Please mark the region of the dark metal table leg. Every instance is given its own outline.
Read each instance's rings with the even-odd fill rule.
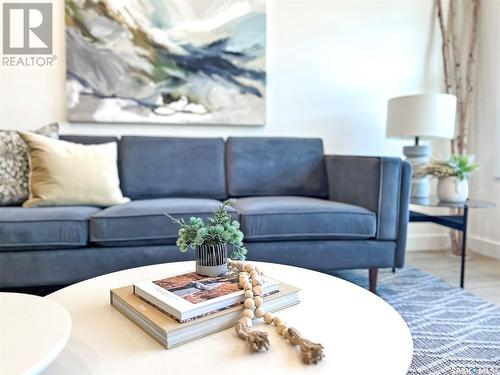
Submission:
[[[463,227],[462,232],[463,234],[462,239],[461,260],[461,265],[460,286],[462,288],[464,288],[465,270],[466,247],[467,233],[468,210],[468,209],[469,208],[465,207],[463,213]]]

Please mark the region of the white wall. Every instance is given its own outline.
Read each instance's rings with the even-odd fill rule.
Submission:
[[[500,171],[500,52],[498,39],[500,35],[500,1],[494,0],[485,0],[482,4],[480,19],[480,29],[478,49],[477,91],[475,97],[475,105],[471,131],[471,147],[470,152],[476,154],[476,160],[480,168],[471,178],[471,196],[484,200],[493,201],[497,207],[492,209],[472,210],[471,216],[470,245],[476,251],[500,259],[500,179],[495,178],[495,168]]]
[[[263,128],[191,126],[74,124],[65,127],[64,131],[74,133],[200,135],[266,134],[277,135],[319,136],[324,138],[329,151],[340,153],[384,154],[399,155],[402,142],[384,139],[386,99],[401,94],[419,92],[426,89],[435,90],[439,88],[441,71],[438,48],[429,56],[426,51],[429,40],[432,0],[398,1],[352,1],[276,0],[270,3],[268,11],[268,123]],[[55,52],[59,58],[56,68],[3,68],[1,89],[7,93],[2,100],[2,128],[35,128],[47,122],[65,120],[64,85],[65,75],[64,52],[64,16],[63,0],[55,1]]]
[[[442,78],[439,30],[435,27],[433,0],[275,0],[268,3],[268,108],[266,127],[225,127],[191,126],[76,124],[64,125],[63,131],[67,133],[108,134],[152,134],[198,136],[263,135],[316,136],[324,139],[327,152],[372,155],[400,155],[403,142],[385,139],[385,120],[386,102],[389,97],[425,91],[439,91]],[[1,86],[1,128],[32,129],[50,122],[65,120],[64,86],[65,78],[64,47],[64,9],[62,0],[53,1],[55,8],[55,50],[58,60],[55,68],[2,68]],[[412,225],[410,236],[410,247],[419,247],[413,240],[423,234],[430,247],[440,247],[445,232],[434,226]]]

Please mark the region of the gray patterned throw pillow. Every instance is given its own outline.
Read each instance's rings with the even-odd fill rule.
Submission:
[[[28,178],[29,180],[29,164],[28,159],[27,146],[16,131],[8,130],[0,130],[0,206],[15,205],[19,205],[28,199],[29,193]],[[51,124],[34,131],[38,134],[57,139],[59,135],[59,128],[58,124]]]

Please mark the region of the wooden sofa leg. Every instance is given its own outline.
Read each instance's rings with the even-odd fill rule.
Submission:
[[[369,271],[369,289],[372,293],[376,294],[377,290],[377,282],[378,272],[378,268],[370,268]]]

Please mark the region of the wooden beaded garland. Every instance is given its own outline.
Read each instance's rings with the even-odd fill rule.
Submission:
[[[278,333],[281,334],[285,328],[289,328],[283,323],[280,323],[277,327]]]
[[[254,299],[255,305],[257,308],[261,306],[263,303],[263,298],[260,296],[255,296]]]
[[[256,318],[260,318],[264,316],[265,312],[263,308],[261,307],[257,307],[254,311],[255,316]]]
[[[253,299],[254,298],[246,298],[244,302],[244,304],[245,308],[253,310],[255,307],[255,303]]]
[[[245,293],[245,298],[254,298],[253,291],[251,290],[246,290]]]
[[[243,316],[248,318],[253,319],[255,315],[253,310],[251,309],[245,308],[243,312]]]
[[[254,295],[261,296],[262,296],[262,287],[259,285],[253,287],[253,291]]]
[[[246,317],[241,317],[243,318],[240,318],[239,322],[244,324],[248,327],[251,327],[252,325],[252,320],[250,318]]]
[[[272,314],[270,313],[265,313],[264,316],[264,320],[266,324],[271,324],[273,322],[273,318],[274,318]]]
[[[312,342],[302,337],[296,329],[289,327],[278,317],[268,312],[266,314],[263,304],[262,273],[258,268],[247,262],[235,261],[228,259],[228,267],[231,272],[239,272],[238,280],[240,285],[245,291],[245,295],[243,315],[238,322],[236,326],[236,331],[239,337],[247,341],[252,351],[256,352],[269,349],[268,332],[256,331],[251,330],[253,318],[262,318],[266,324],[275,326],[279,335],[280,335],[292,345],[299,345],[302,355],[302,359],[305,364],[317,364],[324,356],[322,344]]]

